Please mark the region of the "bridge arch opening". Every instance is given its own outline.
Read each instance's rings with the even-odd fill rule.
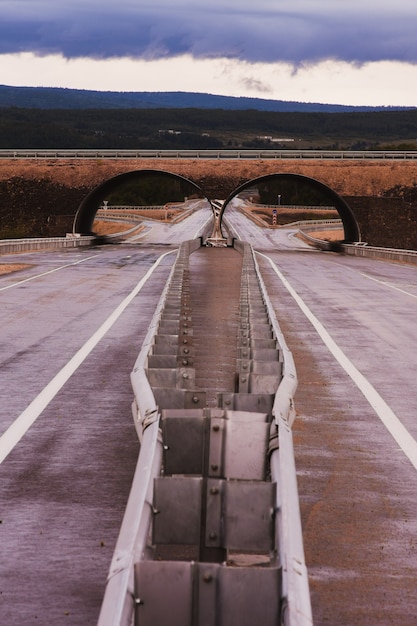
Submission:
[[[220,232],[223,217],[228,207],[234,204],[255,215],[267,225],[272,224],[283,225],[299,221],[315,221],[323,220],[323,230],[337,229],[337,219],[341,220],[340,228],[340,236],[337,241],[347,243],[360,242],[360,232],[358,224],[351,209],[344,199],[328,186],[317,180],[303,175],[291,173],[276,173],[263,176],[247,181],[232,192],[225,200],[220,215]],[[324,224],[328,219],[329,225]]]
[[[100,230],[100,222],[107,220],[126,219],[129,214],[136,218],[147,217],[164,221],[170,221],[179,217],[181,213],[192,211],[196,201],[204,201],[212,208],[210,201],[197,184],[177,174],[157,169],[145,169],[126,172],[107,179],[91,191],[83,200],[79,206],[73,224],[73,233],[104,235]]]

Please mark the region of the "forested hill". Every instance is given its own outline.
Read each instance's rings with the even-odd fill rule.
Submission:
[[[40,87],[17,87],[0,85],[0,108],[10,107],[44,109],[138,109],[171,108],[179,109],[186,108],[236,110],[252,110],[276,112],[340,112],[356,112],[390,110],[398,110],[403,107],[375,107],[338,105],[315,103],[306,103],[290,101],[242,97],[231,97],[200,93],[176,92],[119,92]]]
[[[192,108],[104,109],[51,109],[2,107],[0,117],[0,149],[50,148],[91,149],[221,149],[229,148],[256,149],[388,149],[417,150],[417,110],[354,112],[276,112],[251,110],[243,111]]]
[[[205,94],[172,92],[160,93],[126,93],[47,88],[0,87],[0,149],[42,148],[111,149],[216,149],[224,148],[261,149],[388,149],[417,150],[417,109],[369,108],[339,107],[244,98],[232,98]]]

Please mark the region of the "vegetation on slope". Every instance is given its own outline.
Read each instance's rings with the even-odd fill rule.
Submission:
[[[400,149],[417,150],[417,110],[338,113],[269,112],[253,110],[242,111],[191,109],[68,109],[33,109],[9,107],[1,109],[0,122],[0,149],[232,149]]]

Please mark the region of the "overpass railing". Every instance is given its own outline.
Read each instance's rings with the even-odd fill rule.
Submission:
[[[322,159],[349,160],[355,159],[368,160],[417,160],[417,151],[402,150],[382,151],[364,151],[348,150],[342,151],[330,150],[202,150],[87,150],[49,149],[45,150],[29,149],[12,150],[3,148],[0,152],[0,158],[7,159],[137,159],[191,159]]]

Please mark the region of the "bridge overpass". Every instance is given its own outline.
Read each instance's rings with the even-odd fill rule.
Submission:
[[[10,220],[12,215],[20,214],[22,219],[32,220],[41,231],[35,234],[48,235],[61,235],[70,230],[78,207],[92,190],[114,176],[137,170],[156,169],[178,174],[194,182],[211,198],[225,198],[237,187],[254,178],[271,174],[295,174],[311,178],[325,185],[342,197],[351,208],[358,223],[362,239],[371,245],[398,248],[417,249],[417,220],[414,202],[405,192],[415,193],[417,182],[417,160],[415,152],[368,152],[228,151],[215,152],[205,151],[164,152],[160,151],[104,151],[100,152],[82,151],[2,151],[0,155],[0,217],[2,224]]]

